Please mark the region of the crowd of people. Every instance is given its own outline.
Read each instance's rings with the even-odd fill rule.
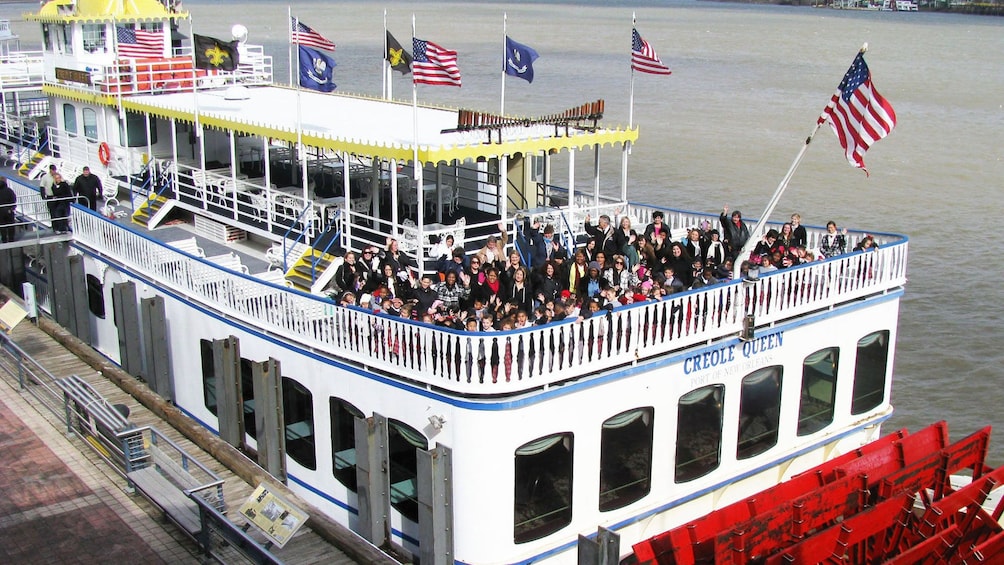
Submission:
[[[417,278],[418,264],[400,251],[397,240],[389,239],[384,249],[369,245],[358,254],[347,251],[328,291],[341,305],[350,305],[446,327],[476,331],[512,330],[572,318],[586,318],[622,305],[660,299],[667,295],[732,280],[735,263],[751,234],[739,211],[730,213],[726,205],[720,216],[720,229],[707,221],[688,230],[684,239],[674,241],[662,212],[656,211],[644,229],[636,229],[626,215],[614,226],[606,214],[594,220],[587,214],[583,228],[589,238],[569,250],[556,234],[553,226],[525,220],[523,235],[506,254],[509,238],[504,224],[499,224],[499,234],[488,238],[484,247],[470,255],[449,236],[433,244],[429,259],[437,271]],[[741,262],[740,275],[754,269],[763,273],[845,253],[847,249],[847,229],[840,230],[830,221],[816,251],[807,248],[807,233],[796,213],[779,230],[770,229]],[[856,249],[876,246],[872,237],[867,235]]]

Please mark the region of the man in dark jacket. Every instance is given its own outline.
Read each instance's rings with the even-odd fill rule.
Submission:
[[[91,174],[89,167],[84,166],[82,172],[75,180],[73,186],[73,192],[78,198],[83,197],[87,202],[88,207],[93,211],[97,211],[97,205],[102,193],[102,187],[101,180],[95,175]]]
[[[12,188],[8,184],[5,178],[0,177],[0,239],[4,243],[14,242],[16,236],[15,219],[15,213],[17,198]]]
[[[610,217],[606,215],[601,215],[596,226],[591,225],[590,216],[586,215],[584,223],[584,230],[595,242],[595,247],[597,251],[603,251],[608,258],[620,253],[614,240],[614,230],[610,223]]]
[[[57,234],[70,233],[69,221],[70,211],[70,202],[73,196],[72,187],[63,179],[62,175],[57,172],[53,176],[51,208],[50,210],[52,227]]]

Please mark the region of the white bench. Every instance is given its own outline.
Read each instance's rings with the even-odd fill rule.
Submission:
[[[249,268],[242,263],[242,259],[235,252],[231,252],[222,255],[207,257],[206,260],[227,269],[245,274],[249,274]]]
[[[193,237],[186,239],[169,242],[166,244],[178,250],[197,257],[205,257],[205,252],[198,244],[197,240],[193,235]]]

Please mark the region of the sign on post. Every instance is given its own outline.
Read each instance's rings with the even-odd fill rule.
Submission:
[[[264,485],[259,485],[256,489],[240,508],[240,512],[249,522],[257,528],[272,542],[282,548],[296,532],[306,522],[308,515],[303,511],[269,489]]]

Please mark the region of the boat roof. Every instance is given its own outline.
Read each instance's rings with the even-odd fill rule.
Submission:
[[[64,23],[79,22],[90,23],[113,22],[161,21],[167,18],[184,19],[188,17],[188,11],[171,11],[158,0],[51,0],[42,6],[37,13],[25,14],[25,20],[47,23]]]
[[[501,128],[501,143],[497,129],[491,133],[492,142],[487,144],[488,130],[458,131],[458,110],[420,105],[416,108],[407,103],[353,95],[331,94],[271,85],[151,94],[122,95],[121,105],[124,109],[192,123],[197,112],[202,126],[297,143],[299,130],[305,145],[338,151],[406,161],[414,158],[416,143],[420,162],[433,162],[470,159],[536,151],[560,151],[636,141],[638,128],[582,128],[549,124],[512,125]],[[47,85],[44,90],[49,94],[113,105],[120,103],[118,97],[98,95],[55,85]]]

